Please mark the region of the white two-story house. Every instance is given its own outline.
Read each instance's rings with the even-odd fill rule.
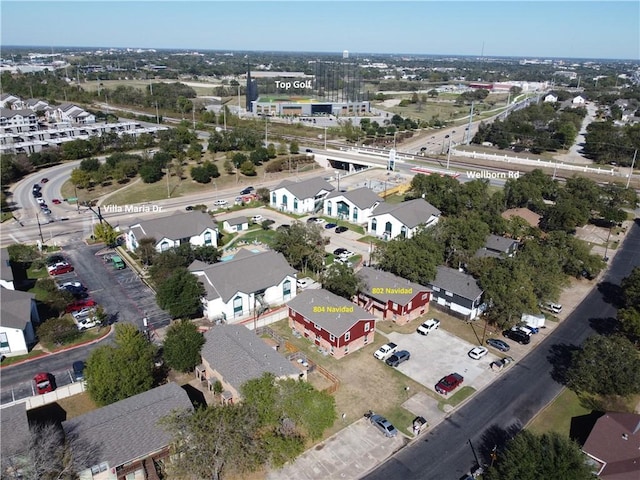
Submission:
[[[417,232],[419,227],[430,227],[436,224],[439,220],[441,212],[423,199],[419,198],[398,204],[394,204],[382,203],[373,210],[368,222],[368,231],[372,234],[387,240],[397,237],[411,238]]]
[[[270,193],[270,206],[279,210],[297,214],[314,213],[322,210],[325,197],[336,188],[321,178],[313,178],[304,181],[296,182],[285,180],[273,189]]]
[[[128,250],[133,251],[137,249],[142,238],[155,238],[155,247],[158,252],[162,252],[185,243],[190,243],[194,246],[218,246],[218,227],[213,218],[207,213],[199,211],[177,212],[172,215],[140,221],[136,221],[127,228],[125,235],[125,245]]]
[[[372,190],[365,187],[352,190],[346,192],[334,191],[327,195],[324,200],[324,206],[323,211],[325,215],[338,218],[356,224],[367,224],[374,209],[385,201]]]
[[[296,296],[296,270],[290,266],[282,254],[272,251],[254,253],[242,248],[231,260],[214,264],[208,264],[198,261],[193,262],[189,267],[189,271],[196,275],[205,288],[206,296],[202,299],[204,316],[211,320],[224,320],[230,323],[234,320],[252,315],[258,316],[272,307],[281,305]]]

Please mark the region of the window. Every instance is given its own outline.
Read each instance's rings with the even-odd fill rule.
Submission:
[[[330,342],[334,342],[335,341],[335,337],[332,333],[330,336]]]
[[[368,335],[365,335],[364,338],[364,344],[367,344],[368,342]]]
[[[366,322],[364,327],[364,331],[367,332],[370,330],[370,323],[368,322]]]
[[[407,310],[411,310],[412,306],[412,302],[410,301],[407,306]]]
[[[242,297],[238,296],[234,298],[233,302],[233,306],[234,316],[239,316],[242,314],[243,308],[243,304]]]
[[[162,252],[167,251],[170,247],[169,243],[167,241],[163,241],[161,244],[161,250]]]
[[[448,296],[452,297],[454,295],[453,292],[445,291],[445,295]]]
[[[386,234],[391,235],[392,229],[392,223],[390,222],[386,222],[385,227],[385,233],[388,233]]]
[[[294,211],[297,211],[298,207],[298,200],[299,199],[295,198],[294,197],[293,204]]]
[[[436,286],[433,286],[431,287],[433,291],[435,291],[439,292],[440,290],[440,288]]]
[[[322,327],[317,324],[314,323],[314,328],[319,331],[323,330],[322,329]]]
[[[377,220],[374,218],[371,223],[371,228],[372,232],[375,232],[376,230],[377,224]]]
[[[204,244],[207,245],[211,245],[212,243],[212,236],[211,232],[207,231],[204,235]]]
[[[272,205],[274,205],[274,207],[277,203],[277,197],[275,192],[273,192],[272,195]]]
[[[398,309],[398,305],[396,303],[392,303],[392,308],[393,310],[397,310]]]
[[[358,217],[358,208],[354,207],[353,212],[353,220],[356,221],[357,221]]]
[[[345,333],[345,341],[349,341],[350,339],[350,332],[351,331]]]
[[[95,465],[91,467],[91,471],[92,475],[96,475],[107,470],[108,468],[108,463],[104,462],[97,465]]]
[[[6,349],[10,352],[8,338],[6,333],[0,333],[0,349]]]
[[[286,300],[290,298],[291,292],[291,282],[290,280],[286,280],[283,284],[283,298]]]
[[[332,204],[331,202],[327,202],[327,215],[331,216],[330,215],[332,214]]]
[[[282,201],[282,205],[286,208],[288,204],[288,197],[285,195],[283,195]]]
[[[422,295],[421,299],[423,300],[427,300],[428,298],[428,293],[426,293]]]
[[[400,234],[402,238],[406,238],[407,236],[407,228],[404,226],[402,226],[401,229]]]

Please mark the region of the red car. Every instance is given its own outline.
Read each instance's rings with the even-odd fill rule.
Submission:
[[[61,203],[61,201],[59,199],[55,198],[53,200],[52,198],[52,203],[56,205],[60,205]]]
[[[34,380],[37,394],[42,394],[50,392],[56,389],[55,377],[50,373],[46,373],[42,372],[35,375]]]
[[[73,266],[70,265],[66,263],[61,263],[48,267],[48,273],[53,276],[68,273],[73,271],[74,270]]]
[[[83,300],[79,300],[69,305],[65,308],[66,313],[70,313],[82,310],[83,308],[92,307],[96,306],[96,302],[92,299],[88,298]]]
[[[456,389],[459,385],[463,383],[464,378],[457,373],[453,373],[443,378],[435,385],[435,390],[439,393],[445,395]]]

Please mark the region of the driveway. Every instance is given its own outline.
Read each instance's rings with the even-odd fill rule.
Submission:
[[[480,360],[472,360],[467,353],[475,346],[455,336],[440,328],[431,332],[426,337],[415,332],[410,334],[403,334],[395,332],[388,334],[389,340],[397,344],[400,350],[408,350],[411,354],[410,360],[403,363],[397,368],[404,374],[431,390],[442,377],[454,372],[461,374],[464,378],[463,386],[470,386],[477,390],[481,389],[493,380],[496,375],[490,370],[489,363],[500,358],[490,352]]]

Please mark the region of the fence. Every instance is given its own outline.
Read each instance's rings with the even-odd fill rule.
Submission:
[[[69,397],[81,393],[85,391],[85,382],[76,382],[65,386],[59,387],[54,391],[39,395],[19,399],[1,406],[3,408],[15,405],[21,403],[25,403],[26,410],[34,409],[57,401],[60,399]]]

